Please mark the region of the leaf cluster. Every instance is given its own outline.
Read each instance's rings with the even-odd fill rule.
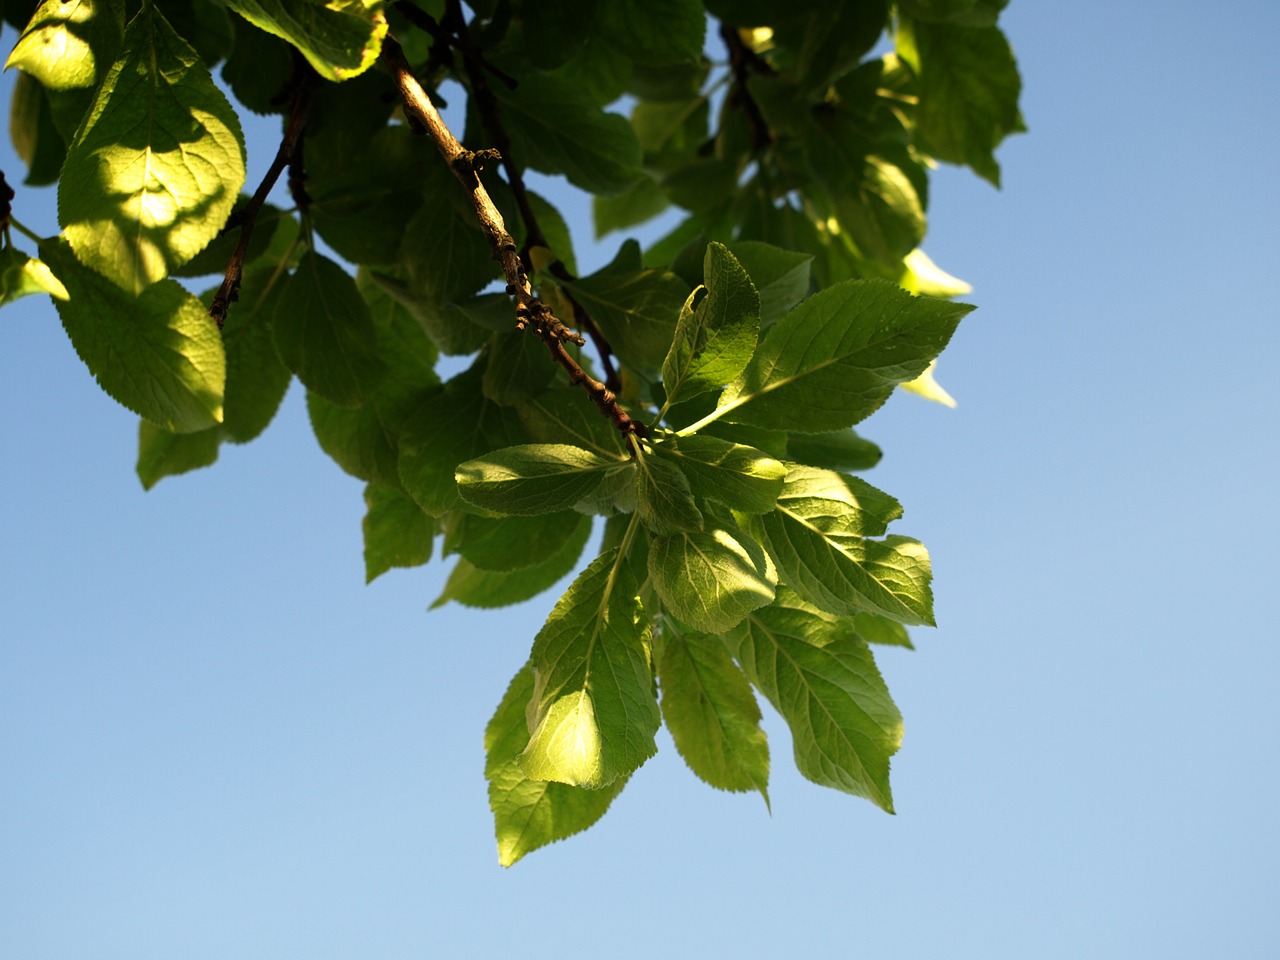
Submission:
[[[553,608],[485,733],[486,769],[502,864],[591,825],[653,752],[663,722],[693,773],[720,790],[767,792],[770,758],[756,696],[763,695],[790,725],[797,768],[809,779],[893,809],[888,770],[903,724],[871,655],[871,644],[911,645],[905,627],[934,623],[928,552],[918,541],[888,531],[902,507],[856,474],[877,462],[880,449],[853,431],[901,385],[944,399],[931,368],[969,308],[949,298],[968,289],[923,255],[930,166],[957,162],[998,184],[995,147],[1020,128],[1018,72],[997,19],[1003,0],[792,0],[555,0],[399,0],[45,0],[33,11],[14,0],[3,12],[23,32],[6,64],[19,70],[9,128],[31,186],[57,184],[60,232],[44,240],[4,211],[0,301],[49,292],[75,349],[107,394],[141,416],[137,471],[144,485],[215,462],[222,442],[246,443],[265,431],[294,377],[302,383],[319,445],[364,486],[367,579],[440,556],[457,558],[438,601],[488,608],[529,600],[579,568],[594,529],[601,544]],[[569,227],[557,207],[524,184],[527,170],[558,176],[591,196],[597,240],[675,210],[671,229],[647,249],[627,238],[604,268],[579,276]],[[246,191],[247,150],[234,100],[250,111],[279,115],[283,135],[265,179]],[[441,89],[464,91],[468,118],[461,145],[434,123]],[[10,227],[38,242],[34,257],[14,246]]]

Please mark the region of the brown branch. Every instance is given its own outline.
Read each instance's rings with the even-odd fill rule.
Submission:
[[[513,88],[516,82],[486,62],[481,53],[470,41],[458,0],[446,0],[445,15],[449,30],[437,26],[447,40],[451,39],[463,56],[464,67],[483,126],[500,156],[503,170],[525,227],[525,243],[519,253],[527,271],[531,269],[530,249],[536,246],[551,249],[531,204],[520,166],[514,160],[508,135],[501,121],[498,103],[487,82],[485,71],[493,73]],[[587,310],[568,289],[561,289],[573,312],[575,325],[586,332],[595,347],[605,373],[605,385],[613,392],[621,391],[621,379],[612,361],[612,347]],[[576,279],[558,255],[549,267],[549,272],[559,280],[569,283]]]
[[[464,148],[444,123],[413,71],[397,41],[389,35],[384,39],[382,57],[399,89],[406,113],[425,130],[469,197],[494,258],[500,265],[507,283],[506,292],[514,298],[517,329],[529,329],[543,341],[555,361],[566,370],[572,383],[582,386],[599,409],[625,435],[648,435],[644,424],[631,418],[622,408],[614,391],[588,374],[566,348],[566,342],[583,345],[584,338],[563,324],[547,304],[533,294],[525,266],[499,212],[477,174],[485,162],[499,158],[496,150],[471,151]]]
[[[12,187],[8,184],[2,171],[0,171],[0,230],[7,230],[12,212],[11,204],[16,195]]]
[[[722,22],[720,26],[720,34],[730,55],[730,63],[734,77],[734,86],[729,98],[729,103],[742,108],[751,126],[754,150],[759,151],[773,143],[774,135],[758,104],[748,90],[747,81],[750,72],[769,74],[774,72],[772,66],[746,45],[735,27]]]
[[[312,91],[318,76],[298,58],[294,64],[293,99],[288,122],[276,155],[251,199],[240,212],[238,219],[240,232],[239,240],[226,269],[223,281],[214,296],[208,312],[221,330],[230,304],[237,301],[245,259],[257,217],[269,194],[283,171],[296,158],[301,161],[300,139],[310,107]],[[296,184],[291,176],[290,185],[296,200],[300,193],[305,198],[300,179]]]

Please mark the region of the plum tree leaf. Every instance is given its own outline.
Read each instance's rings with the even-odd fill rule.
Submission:
[[[741,622],[749,612],[771,602],[774,597],[777,575],[770,560],[758,543],[740,531],[720,528],[710,528],[700,531],[683,531],[651,538],[648,558],[648,569],[652,583],[663,603],[676,617],[696,630],[719,635]]]
[[[601,789],[586,789],[557,782],[528,778],[521,768],[521,757],[529,741],[529,732],[526,722],[526,707],[535,693],[533,669],[527,664],[516,675],[485,730],[484,747],[486,752],[485,775],[489,783],[489,803],[494,816],[499,862],[504,867],[510,866],[533,850],[586,829],[602,817],[626,783],[628,777],[620,777]]]
[[[89,112],[69,146],[58,189],[60,223],[77,258],[134,296],[196,255],[220,231],[245,181],[245,148],[237,115],[192,47],[173,30],[154,4],[144,4],[125,29],[120,55],[100,85]]]
[[[751,359],[758,338],[760,298],[747,273],[725,246],[713,242],[707,246],[704,262],[704,283],[707,293],[693,310],[681,310],[671,346],[662,365],[662,378],[669,402],[717,389],[738,375]]]
[[[627,467],[625,462],[567,444],[526,444],[502,449],[461,464],[456,468],[455,479],[462,496],[471,503],[503,514],[530,515],[558,512],[570,508],[594,491],[607,474]]]
[[[599,790],[630,774],[656,752],[655,734],[659,725],[659,710],[653,690],[649,624],[632,575],[616,549],[604,552],[583,571],[558,603],[534,641],[531,661],[535,685],[527,713],[531,737],[520,758],[524,776]]]
[[[849,629],[794,606],[779,604],[752,613],[741,628],[728,637],[736,658],[749,678],[783,716],[792,732],[796,765],[804,776],[818,783],[871,800],[887,812],[894,812],[888,766],[902,739],[902,720],[865,643]]]
[[[227,0],[227,5],[255,26],[290,43],[302,53],[318,74],[332,81],[346,80],[367,70],[377,59],[387,27],[380,3],[363,0],[334,0],[326,4],[313,0]]]
[[[948,342],[960,319],[973,308],[968,305],[911,296],[887,281],[846,281],[829,287],[805,301],[770,329],[746,369],[721,395],[715,415],[760,426],[804,432],[824,432],[852,426],[879,408],[897,384],[917,378]]]
[[[223,342],[201,303],[174,281],[160,281],[134,297],[79,262],[65,240],[58,238],[40,244],[41,256],[66,289],[69,298],[54,300],[63,323],[76,351],[106,392],[120,403],[160,427],[178,434],[200,431],[222,422],[226,369]]]
[[[760,726],[761,714],[749,683],[718,638],[694,633],[673,632],[665,636],[658,665],[662,713],[676,746],[692,771],[711,786],[730,791],[758,790],[768,804],[769,751],[765,734]]]

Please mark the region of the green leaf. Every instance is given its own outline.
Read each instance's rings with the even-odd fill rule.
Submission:
[[[470,297],[501,274],[473,213],[449,170],[436,156],[414,152],[416,174],[424,194],[420,207],[403,230],[399,260],[408,270],[410,293],[438,310],[446,303],[456,303]],[[514,310],[507,305],[508,327],[514,326]]]
[[[654,736],[660,724],[650,661],[650,630],[634,579],[616,549],[602,554],[579,575],[555,607],[534,642],[531,660],[535,685],[528,712],[530,738],[520,760],[525,777],[600,789],[633,772],[657,751]]]
[[[55,183],[60,175],[66,152],[66,144],[54,120],[48,92],[38,82],[25,73],[19,72],[14,83],[9,118],[9,132],[14,151],[27,166],[28,172],[23,182],[29,186],[41,186]]]
[[[871,469],[881,460],[882,452],[878,445],[859,436],[851,429],[827,433],[813,434],[791,434],[787,442],[787,459],[808,465],[844,471]]]
[[[275,276],[275,267],[265,262],[245,272],[237,305],[227,313],[222,333],[227,366],[224,408],[223,437],[238,443],[245,443],[259,436],[273,419],[283,400],[292,378],[290,371],[281,361],[275,349],[272,333],[272,315],[283,284],[271,282]]]
[[[911,296],[887,281],[848,281],[831,286],[805,301],[770,329],[747,368],[721,395],[717,413],[736,421],[799,432],[826,432],[853,425],[879,408],[897,384],[916,378],[946,345],[961,318],[974,308],[968,305]]]
[[[126,27],[121,54],[100,86],[89,113],[68,148],[58,192],[60,223],[78,259],[135,296],[195,255],[221,230],[245,180],[244,141],[235,111],[214,84],[208,70],[193,49],[175,33],[155,6],[147,3]]]
[[[545,591],[571,572],[577,564],[592,528],[591,520],[583,514],[573,514],[565,524],[569,534],[561,546],[543,560],[517,570],[493,571],[480,569],[464,558],[459,560],[450,575],[441,594],[432,604],[433,609],[453,600],[470,607],[495,608],[525,601]]]
[[[592,30],[592,40],[602,42],[634,60],[653,66],[671,65],[700,60],[702,55],[706,23],[706,16],[700,0],[615,0],[598,7]]]
[[[258,114],[282,113],[288,109],[290,101],[286,87],[291,71],[291,49],[285,42],[247,22],[234,22],[235,43],[230,56],[222,69],[222,76],[240,104]]]
[[[701,530],[703,525],[703,517],[695,504],[689,481],[675,461],[645,455],[637,461],[635,474],[636,492],[636,509],[645,525],[652,533],[662,534]]]
[[[498,572],[517,570],[542,563],[561,550],[578,531],[583,515],[571,511],[544,515],[492,517],[461,513],[451,515],[445,543],[445,553],[458,553],[477,569]]]
[[[217,460],[220,443],[220,427],[213,427],[193,433],[177,434],[158,427],[142,419],[139,425],[139,439],[136,472],[145,490],[149,490],[163,477],[181,474],[211,465]]]
[[[386,366],[379,356],[376,331],[369,309],[353,278],[336,263],[308,249],[276,299],[273,320],[274,339],[281,359],[309,389],[340,406],[356,407],[371,394],[385,373]]]
[[[516,162],[550,174],[562,173],[577,187],[595,194],[615,194],[626,190],[640,175],[641,150],[631,127],[625,118],[602,110],[569,81],[549,74],[532,73],[520,76],[518,86],[513,90],[500,82],[490,86],[502,106],[502,118],[511,142],[511,153]]]
[[[93,87],[106,75],[119,50],[124,32],[124,5],[116,0],[44,0],[36,10],[6,61],[5,68],[19,68],[50,90],[67,90]]]
[[[353,159],[327,155],[331,142],[354,136],[338,124],[346,115],[339,112],[325,129],[327,136],[313,140],[309,129],[307,140],[307,190],[312,200],[309,209],[315,228],[343,259],[364,265],[396,263],[402,259],[402,241],[423,201],[424,178],[422,144],[405,126],[381,127],[359,143],[361,148]],[[416,252],[418,244],[434,248],[437,242],[426,226],[414,234],[405,248]],[[358,99],[348,107],[353,112],[369,108]],[[439,190],[442,185],[438,176],[429,178],[433,189]],[[442,168],[454,192],[456,187],[443,164],[435,164]],[[348,105],[344,98],[335,107]]]
[[[521,769],[520,758],[529,740],[525,709],[534,693],[533,670],[526,664],[514,678],[485,731],[484,744],[486,754],[485,775],[489,783],[489,803],[494,815],[499,861],[503,867],[510,866],[532,851],[586,829],[604,815],[613,800],[625,786],[628,778],[620,777],[604,788],[592,790],[526,777]]]
[[[542,392],[549,383],[557,369],[541,340],[534,335],[512,328],[506,332],[493,334],[490,340],[482,382],[482,388],[486,397],[499,405],[513,406],[524,402]]]
[[[670,436],[654,446],[654,455],[650,459],[668,458],[679,466],[695,495],[707,499],[718,500],[733,509],[747,513],[764,513],[773,510],[788,470],[784,464],[753,447],[705,435],[685,437]]]
[[[740,241],[729,245],[729,250],[747,272],[759,295],[760,326],[767,329],[806,297],[810,289],[812,255],[784,249],[759,241]]]
[[[378,3],[361,0],[334,0],[326,4],[312,0],[227,0],[227,5],[257,27],[292,44],[303,54],[317,73],[329,80],[340,81],[353,77],[367,69],[377,60],[387,25]]]
[[[367,511],[362,523],[366,577],[366,583],[370,583],[379,576],[394,567],[409,568],[427,563],[430,559],[438,524],[435,519],[425,514],[413,500],[395,488],[377,484],[368,484],[364,494]]]
[[[919,104],[915,115],[917,140],[922,149],[941,160],[966,165],[998,187],[1001,172],[993,151],[1007,135],[1025,130],[1017,106],[1022,84],[1011,49],[1002,31],[996,26],[972,27],[921,22],[901,17],[897,41],[899,53],[919,77]]]
[[[186,278],[214,275],[223,275],[239,242],[241,230],[224,228],[203,250],[184,265],[173,269],[171,276]],[[296,235],[296,221],[273,205],[267,204],[260,209],[243,262],[247,268],[271,250],[278,231],[286,220],[291,221],[289,228]],[[246,206],[250,198],[243,193],[237,200],[233,208],[233,218]],[[272,266],[279,262],[279,257],[273,258]]]
[[[478,373],[472,369],[448,382],[444,388],[425,398],[401,426],[399,450],[399,474],[405,490],[430,514],[437,516],[466,506],[459,493],[455,478],[455,470],[459,464],[496,448],[521,442],[524,438],[523,428],[513,410],[491,403],[481,394]]]
[[[629,254],[625,248],[614,263],[593,275],[582,278],[569,285],[572,294],[591,316],[619,357],[637,372],[647,376],[657,373],[670,346],[681,309],[689,294],[688,286],[676,274],[663,270],[617,270],[613,268]],[[628,249],[635,243],[629,240]]]
[[[180,434],[201,431],[222,421],[225,374],[224,348],[217,329],[200,302],[174,281],[161,281],[133,297],[78,262],[65,240],[58,238],[40,244],[41,256],[68,291],[68,300],[55,300],[59,315],[77,352],[106,392],[120,403],[160,427]]]
[[[738,375],[751,359],[759,332],[759,296],[747,273],[725,246],[715,242],[708,244],[704,261],[704,283],[708,292],[694,310],[682,309],[670,348],[663,363],[662,378],[669,402],[718,389]]]
[[[569,509],[594,491],[606,474],[629,467],[625,460],[601,456],[586,449],[565,444],[525,444],[501,449],[458,465],[454,476],[461,495],[475,505],[504,514],[521,515],[545,514]]]
[[[839,229],[851,238],[860,257],[877,261],[891,269],[899,269],[903,258],[920,243],[925,233],[925,183],[923,169],[901,144],[876,142],[867,139],[857,118],[841,112],[815,114],[817,121],[806,128],[806,142],[811,172],[825,190],[824,213],[837,217]]]
[[[166,4],[166,14],[177,33],[187,39],[197,51],[206,65],[212,67],[225,58],[233,48],[235,35],[231,17],[225,6],[218,0],[188,0],[187,3]]]
[[[541,443],[571,443],[605,457],[621,458],[625,453],[619,431],[608,422],[581,389],[574,387],[550,389],[518,407],[518,414],[533,441]]]
[[[65,287],[41,260],[30,257],[13,247],[5,246],[0,252],[0,307],[28,295],[46,292],[58,300],[67,300],[69,295]]]
[[[803,775],[814,782],[871,800],[887,812],[894,812],[888,771],[891,756],[898,750],[902,737],[902,720],[865,643],[843,625],[825,620],[807,611],[780,604],[753,613],[729,641],[746,675],[784,717],[792,731],[796,765]]]
[[[889,619],[872,613],[860,612],[853,617],[853,625],[856,632],[866,642],[884,645],[904,647],[908,649],[915,649],[905,626]]]
[[[692,771],[711,786],[730,791],[758,790],[768,804],[769,751],[765,734],[760,725],[761,714],[747,678],[731,659],[723,643],[715,637],[671,631],[664,639],[658,666],[662,713],[676,746]]]
[[[753,525],[777,565],[780,578],[811,604],[838,616],[851,616],[863,610],[877,613],[902,623],[934,625],[928,551],[919,542],[894,535],[878,541],[864,538],[882,534],[888,524],[902,513],[897,501],[855,477],[797,465],[791,468],[776,511],[761,518]]]
[[[625,229],[646,222],[670,207],[670,202],[656,181],[647,176],[638,180],[627,190],[615,196],[595,195],[592,200],[592,212],[595,235],[598,239],[613,231]]]
[[[680,620],[696,630],[719,635],[741,622],[749,612],[771,602],[774,598],[777,575],[770,560],[757,542],[738,530],[708,529],[702,531],[687,531],[651,538],[647,567],[651,580],[663,604]]]

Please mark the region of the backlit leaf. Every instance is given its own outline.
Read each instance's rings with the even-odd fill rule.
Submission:
[[[394,567],[414,567],[427,563],[431,556],[438,521],[423,512],[413,500],[395,488],[370,483],[365,490],[366,514],[362,522],[366,582],[370,582]]]
[[[340,81],[354,76],[369,68],[378,57],[387,25],[378,3],[364,0],[334,0],[326,4],[314,0],[227,0],[227,5],[257,27],[292,44],[300,50],[317,73],[329,80]]]
[[[535,640],[531,660],[535,685],[528,712],[530,738],[521,758],[524,776],[597,789],[607,786],[632,772],[657,751],[654,736],[659,725],[659,712],[654,693],[650,657],[650,628],[628,567],[614,549],[602,554],[576,579],[554,609]]]
[[[146,4],[127,26],[120,55],[99,88],[92,107],[68,149],[59,186],[59,219],[76,257],[128,292],[135,295],[193,257],[220,231],[245,181],[244,143],[236,113],[214,84],[208,70],[194,50],[176,34],[154,4]]]
[[[197,432],[222,422],[223,399],[226,371],[223,345],[217,328],[199,301],[174,281],[161,281],[134,297],[78,262],[65,240],[58,238],[40,244],[41,256],[64,286],[69,299],[54,302],[75,349],[105,391],[123,405],[166,430],[179,433]]]
[[[681,311],[671,346],[662,366],[662,380],[669,400],[684,399],[718,388],[738,375],[751,359],[759,331],[759,296],[746,272],[723,244],[712,243],[707,246],[704,262],[704,282],[707,292],[695,309]]]
[[[796,765],[802,774],[814,782],[871,800],[887,812],[894,812],[888,770],[891,755],[900,747],[903,732],[901,716],[891,698],[866,644],[848,629],[798,608],[779,604],[757,611],[728,639],[747,676],[785,718],[792,732]]]
[[[771,602],[774,597],[777,575],[763,549],[753,539],[739,531],[711,528],[701,531],[687,531],[651,538],[647,567],[652,583],[663,603],[675,616],[694,629],[713,634],[719,634],[741,622],[749,612]]]
[[[768,803],[769,751],[764,731],[760,727],[761,714],[748,681],[717,637],[673,632],[664,638],[663,651],[658,665],[662,714],[680,753],[692,771],[711,786],[730,791],[758,790]]]
[[[371,394],[385,373],[385,365],[378,355],[377,335],[370,312],[352,277],[333,261],[308,249],[276,299],[273,315],[274,339],[282,360],[309,389],[339,406],[356,407]]]
[[[945,346],[961,318],[973,308],[968,305],[911,296],[890,282],[870,280],[838,283],[809,298],[770,329],[747,368],[720,396],[719,411],[732,420],[800,432],[823,432],[851,426],[879,408],[897,384],[916,378]]]
[[[461,495],[471,503],[500,513],[522,515],[551,513],[571,508],[595,489],[606,474],[627,467],[626,461],[601,456],[585,449],[565,444],[530,444],[504,448],[457,466],[455,477]]]
[[[501,866],[510,866],[533,850],[587,829],[602,816],[627,782],[627,777],[620,777],[601,789],[587,789],[550,781],[530,779],[522,772],[520,758],[529,740],[525,709],[534,693],[533,670],[526,664],[514,678],[485,731],[484,744],[486,754],[485,775],[489,783],[489,803],[494,816],[499,859]]]

